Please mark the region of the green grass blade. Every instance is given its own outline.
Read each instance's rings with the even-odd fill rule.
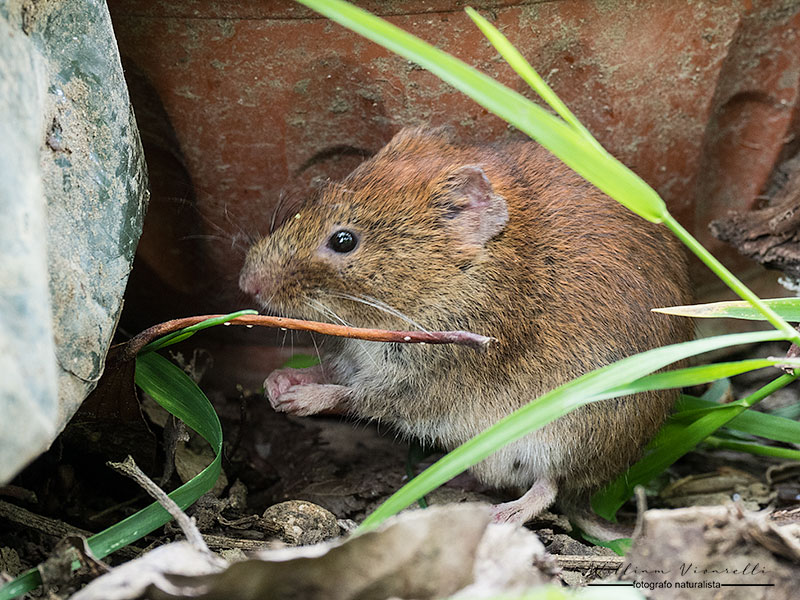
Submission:
[[[363,36],[424,67],[492,112],[539,142],[571,168],[614,199],[645,219],[665,225],[718,276],[742,298],[756,306],[769,322],[789,336],[795,343],[800,343],[800,335],[717,260],[669,214],[663,201],[653,189],[621,163],[589,141],[568,124],[517,93],[452,56],[377,17],[342,0],[297,0],[301,3]]]
[[[758,436],[775,441],[787,443],[800,443],[800,422],[781,416],[755,411],[745,411],[727,423],[726,428],[748,434]],[[677,420],[682,420],[689,417],[695,417],[705,412],[716,410],[729,405],[714,402],[691,396],[682,395],[676,406],[676,413],[672,416]]]
[[[474,438],[458,447],[405,485],[388,499],[361,524],[360,531],[371,529],[452,478],[504,446],[547,424],[580,406],[595,401],[594,396],[630,380],[645,376],[674,362],[699,354],[728,346],[781,339],[785,339],[785,334],[777,331],[766,331],[713,337],[659,348],[627,358],[584,375],[545,394],[503,419]]]
[[[135,381],[140,387],[170,413],[174,415],[198,433],[210,443],[216,454],[222,447],[222,434],[220,422],[211,403],[195,382],[178,367],[161,355],[149,353],[137,357]]]
[[[320,364],[320,357],[299,353],[298,353],[291,356],[282,366],[282,368],[294,368],[298,369],[311,367]]]
[[[34,568],[28,570],[0,588],[0,600],[11,600],[28,592],[33,590],[41,584],[41,576],[38,570]]]
[[[761,456],[765,456],[790,460],[800,461],[800,450],[765,445],[749,442],[745,442],[721,438],[716,436],[710,436],[703,441],[704,445],[719,449],[727,449]]]
[[[514,70],[560,117],[585,139],[592,144],[602,153],[607,153],[586,128],[575,116],[538,73],[500,31],[492,25],[472,7],[466,7],[465,11],[506,61]]]
[[[703,384],[763,368],[770,367],[785,363],[785,359],[768,359],[754,359],[689,367],[672,371],[650,375],[608,390],[606,393],[598,395],[596,399],[602,399],[627,395],[645,391],[680,388]]]
[[[652,312],[696,318],[729,318],[749,320],[765,320],[764,315],[752,307],[749,303],[742,301],[728,301],[704,304],[677,306],[654,309]],[[800,298],[792,297],[785,298],[765,299],[762,301],[785,320],[791,322],[800,322]]]
[[[742,299],[748,302],[754,307],[776,328],[786,333],[789,340],[800,345],[800,332],[797,331],[723,265],[686,230],[668,211],[664,216],[662,221],[690,251],[694,254],[716,275]]]
[[[155,351],[182,341],[190,337],[199,331],[214,326],[221,325],[237,317],[247,315],[255,315],[259,313],[255,310],[250,309],[246,309],[218,317],[209,319],[166,335],[144,346],[139,354]]]
[[[303,4],[361,35],[422,66],[540,143],[586,179],[627,207],[647,220],[660,223],[666,216],[666,206],[657,193],[628,168],[584,138],[569,125],[521,95],[461,61],[380,18],[341,0],[298,0]]]
[[[221,424],[213,408],[205,395],[188,375],[160,354],[148,353],[137,358],[136,383],[158,403],[202,436],[212,447],[215,453],[214,461],[194,478],[168,494],[183,510],[213,487],[219,475],[221,466],[222,436]],[[88,539],[90,547],[98,559],[142,537],[169,521],[171,517],[158,503],[154,503],[144,509],[96,535]]]
[[[183,510],[212,488],[219,475],[221,466],[222,430],[216,414],[206,396],[184,372],[162,356],[151,352],[136,357],[136,383],[162,406],[197,432],[211,444],[216,456],[212,463],[198,475],[169,494]],[[141,538],[169,521],[171,517],[158,503],[154,503],[88,539],[89,546],[96,557],[101,558]],[[36,588],[41,582],[40,573],[33,568],[0,589],[0,600],[9,600]]]
[[[596,513],[607,519],[613,519],[618,509],[631,495],[636,485],[645,485],[681,457],[691,451],[707,437],[745,411],[749,407],[775,391],[793,382],[797,376],[783,375],[741,401],[725,405],[700,415],[696,420],[684,426],[673,426],[666,428],[667,434],[661,433],[657,439],[658,446],[652,447],[651,452],[603,489],[592,497],[592,506]]]

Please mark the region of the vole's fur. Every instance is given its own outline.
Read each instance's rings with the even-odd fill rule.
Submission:
[[[328,345],[324,369],[311,369],[306,376],[277,371],[267,383],[275,408],[302,415],[334,408],[392,424],[402,431],[452,449],[541,394],[592,369],[654,347],[688,340],[688,321],[650,313],[652,307],[689,303],[689,284],[682,250],[664,227],[648,223],[592,187],[536,144],[524,142],[492,146],[454,146],[443,132],[414,129],[401,131],[389,144],[340,183],[329,184],[318,197],[306,203],[295,216],[251,249],[240,277],[241,286],[278,314],[389,329],[413,329],[405,320],[346,296],[383,303],[427,330],[467,330],[498,338],[499,342],[486,353],[455,346],[380,344],[338,338]],[[501,450],[472,468],[479,479],[493,486],[532,486],[537,502],[500,513],[500,518],[526,518],[550,504],[557,490],[561,499],[581,499],[628,467],[664,421],[677,394],[668,390],[601,402],[577,410]],[[342,228],[354,232],[360,242],[351,253],[336,253],[327,244],[331,235]]]

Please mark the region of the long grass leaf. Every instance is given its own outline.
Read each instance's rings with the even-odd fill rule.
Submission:
[[[164,408],[198,433],[212,446],[216,457],[201,473],[169,494],[183,510],[213,487],[219,475],[221,467],[222,431],[220,422],[212,406],[205,395],[188,375],[164,357],[153,352],[137,357],[136,383]],[[89,544],[96,556],[100,558],[138,539],[169,521],[171,517],[157,502],[89,539]]]
[[[745,442],[721,438],[716,436],[709,436],[702,443],[713,448],[734,450],[760,456],[765,456],[796,461],[800,461],[800,450],[771,446],[749,442]]]
[[[426,494],[504,446],[538,429],[580,406],[596,401],[594,396],[633,379],[645,376],[670,364],[698,354],[733,345],[785,339],[785,334],[777,331],[766,331],[713,337],[654,349],[622,360],[584,375],[539,397],[452,451],[400,489],[388,499],[362,523],[360,530],[371,529],[387,518],[413,503]]]
[[[726,424],[726,428],[780,442],[800,444],[800,422],[781,416],[755,411],[748,410],[735,417]],[[682,395],[676,406],[676,412],[673,416],[678,420],[693,419],[703,413],[723,408],[728,405],[718,403],[687,395]]]
[[[785,363],[786,359],[778,358],[767,358],[765,359],[754,359],[722,363],[717,363],[686,368],[650,375],[608,390],[606,393],[598,395],[596,399],[601,399],[633,394],[646,391],[688,387],[703,384],[755,370],[767,367],[773,367]]]
[[[149,353],[137,357],[136,383],[164,408],[198,433],[211,444],[216,456],[212,463],[197,476],[168,495],[181,507],[185,508],[213,487],[220,473],[222,441],[222,432],[219,420],[213,408],[203,392],[183,371],[161,355]],[[89,544],[96,556],[100,558],[138,539],[169,521],[171,517],[157,502],[89,539]]]
[[[504,59],[525,82],[567,123],[578,133],[603,153],[607,152],[576,117],[523,56],[498,29],[471,7],[466,7],[465,10],[469,16]]]
[[[540,143],[586,179],[642,217],[654,222],[661,222],[666,216],[666,206],[656,192],[628,168],[605,152],[601,153],[593,143],[587,140],[569,125],[521,95],[461,61],[380,18],[341,0],[297,0],[303,4],[361,35],[422,66]]]
[[[601,516],[612,520],[621,505],[629,498],[635,485],[645,485],[680,458],[692,450],[709,435],[741,414],[750,406],[777,390],[795,381],[797,376],[783,375],[749,396],[735,403],[724,405],[701,415],[694,421],[684,426],[668,428],[669,435],[661,433],[657,439],[658,445],[651,449],[650,453],[603,489],[592,497],[592,508]]]
[[[653,312],[696,318],[729,318],[749,320],[765,320],[764,316],[747,302],[739,301],[726,301],[713,303],[668,307],[653,309]],[[794,322],[800,322],[800,298],[792,297],[785,298],[763,299],[764,303],[787,321]]]
[[[707,267],[741,298],[749,303],[754,307],[776,328],[786,333],[788,340],[800,345],[800,332],[797,331],[721,263],[668,212],[663,217],[662,221],[692,253],[696,255]]]
[[[197,432],[210,443],[215,453],[215,459],[201,473],[169,494],[181,508],[186,508],[212,488],[221,470],[222,430],[216,413],[205,395],[185,373],[162,356],[154,353],[148,353],[136,357],[136,383],[168,411]],[[171,517],[158,503],[154,503],[88,539],[89,546],[96,557],[101,558],[141,538],[169,521]],[[42,583],[38,570],[33,568],[0,589],[0,600],[9,600],[30,591]]]

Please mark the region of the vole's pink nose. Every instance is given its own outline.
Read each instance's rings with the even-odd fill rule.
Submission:
[[[240,289],[246,293],[255,297],[257,297],[261,294],[262,288],[262,284],[259,278],[256,274],[249,270],[245,269],[240,275],[239,284]]]

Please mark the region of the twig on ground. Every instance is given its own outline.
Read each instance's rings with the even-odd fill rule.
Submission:
[[[19,486],[9,485],[0,486],[0,496],[4,496],[14,498],[29,503],[37,503],[38,501],[36,494],[32,491]]]
[[[637,513],[637,517],[632,535],[632,539],[634,539],[641,535],[644,527],[644,514],[647,510],[647,504],[646,493],[644,487],[638,484],[634,489],[634,493],[636,501]]]
[[[206,534],[204,538],[210,548],[217,552],[225,550],[238,549],[245,551],[251,552],[268,549],[274,547],[274,541],[260,540],[255,540],[243,538],[237,538],[220,535],[212,535]]]
[[[615,571],[623,565],[624,557],[618,556],[567,555],[553,555],[557,563],[563,569],[579,571],[590,570],[596,571],[600,570]]]
[[[69,525],[61,521],[42,516],[8,502],[0,501],[0,517],[48,535],[60,538],[76,535],[86,537],[93,536],[91,532]],[[128,546],[117,550],[115,555],[128,559],[137,557],[140,553],[138,549]]]
[[[193,548],[199,552],[210,553],[207,545],[195,524],[166,493],[151,480],[135,463],[132,457],[128,456],[122,463],[107,462],[109,466],[134,480],[168,512],[175,520]]]

